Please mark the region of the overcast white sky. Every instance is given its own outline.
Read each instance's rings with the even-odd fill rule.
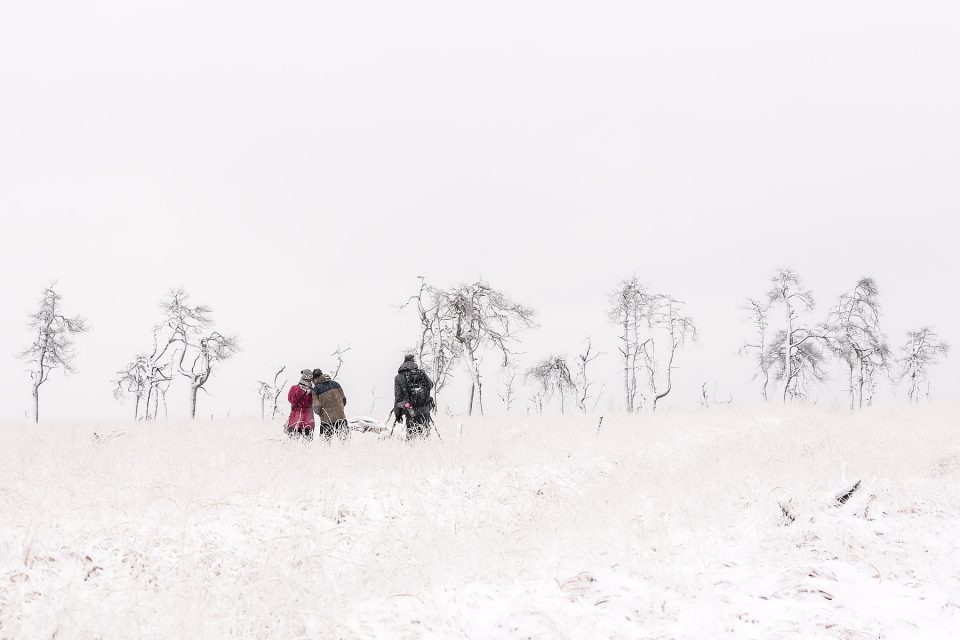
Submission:
[[[30,406],[29,380],[15,354],[31,339],[24,325],[42,286],[56,278],[69,310],[88,316],[95,331],[79,338],[76,376],[55,375],[43,389],[45,415],[59,419],[127,415],[111,396],[112,373],[147,346],[160,295],[170,286],[184,285],[196,301],[211,305],[221,330],[240,335],[245,351],[218,371],[199,414],[256,414],[256,382],[277,365],[326,367],[336,345],[353,346],[342,379],[356,414],[369,410],[371,390],[386,398],[402,351],[414,342],[413,319],[392,309],[415,289],[418,274],[445,285],[482,276],[538,311],[540,325],[522,344],[526,365],[552,351],[573,353],[588,332],[608,355],[597,366],[607,374],[609,400],[618,398],[615,330],[605,321],[606,293],[620,279],[635,272],[646,284],[684,299],[701,329],[701,344],[682,355],[673,406],[694,405],[701,381],[715,381],[741,403],[756,400],[747,364],[734,355],[747,330],[738,307],[746,296],[762,294],[775,267],[792,265],[816,292],[822,311],[861,275],[873,275],[882,289],[888,332],[897,344],[906,328],[932,323],[952,342],[960,340],[956,274],[960,272],[960,5],[954,2],[459,2],[9,1],[0,8],[0,288],[0,418],[21,418]],[[945,399],[960,393],[960,354],[934,372],[934,393]]]

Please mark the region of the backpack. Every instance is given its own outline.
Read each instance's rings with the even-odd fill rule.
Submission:
[[[430,387],[428,378],[422,370],[418,369],[413,369],[404,373],[407,395],[407,399],[413,407],[423,407],[431,405]]]

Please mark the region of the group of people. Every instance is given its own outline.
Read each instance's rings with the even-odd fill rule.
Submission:
[[[284,431],[289,437],[312,440],[319,420],[319,435],[329,442],[336,436],[342,443],[349,439],[350,429],[345,413],[347,399],[341,385],[319,369],[303,369],[298,384],[291,387],[287,394],[292,409]],[[426,438],[429,434],[435,404],[432,395],[433,383],[427,374],[419,368],[413,355],[406,355],[394,380],[394,423],[404,423],[408,439]]]

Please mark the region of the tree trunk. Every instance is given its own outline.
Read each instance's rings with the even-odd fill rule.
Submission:
[[[152,381],[148,385],[148,392],[146,397],[145,408],[145,417],[144,419],[146,423],[151,419],[150,409],[154,388]]]
[[[470,391],[468,411],[468,415],[472,415],[474,403],[474,398],[479,395],[479,402],[480,414],[483,415],[482,400],[478,367],[473,352],[466,348],[466,345],[463,350],[466,357],[466,363],[471,377],[472,383]]]
[[[862,409],[863,407],[863,390],[865,385],[864,366],[864,361],[861,359],[860,364],[858,382],[859,408]]]
[[[624,385],[626,408],[628,413],[633,411],[633,407],[630,380],[630,373],[631,369],[630,364],[630,338],[628,324],[628,318],[625,314],[623,323],[624,329],[623,339],[624,343],[624,356],[625,360],[624,369]]]
[[[38,424],[39,422],[39,385],[35,384],[32,392],[34,407],[34,415],[35,423]]]
[[[849,372],[848,375],[848,381],[850,401],[850,409],[853,410],[855,409],[856,392],[855,391],[853,376],[853,363],[848,363]]]
[[[190,414],[191,420],[195,419],[196,410],[197,406],[197,396],[199,388],[195,386],[191,385],[190,410]]]
[[[793,320],[792,311],[788,299],[787,304],[787,327],[785,344],[784,365],[784,370],[785,380],[783,396],[783,402],[787,403],[788,394],[790,385],[793,378],[792,357],[793,346],[792,341],[793,337],[792,332],[793,326]]]

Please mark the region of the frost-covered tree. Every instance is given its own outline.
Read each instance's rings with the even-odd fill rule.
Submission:
[[[923,327],[917,330],[907,332],[907,340],[900,349],[900,356],[898,360],[901,366],[901,378],[908,381],[908,400],[912,403],[918,403],[922,394],[921,385],[925,382],[929,383],[929,369],[949,353],[950,347],[946,342],[942,341],[937,333],[930,327]]]
[[[649,337],[640,344],[639,359],[647,373],[652,399],[652,410],[656,410],[658,402],[671,393],[673,386],[673,374],[677,353],[685,344],[688,339],[696,339],[697,330],[691,318],[685,315],[682,302],[668,295],[656,294],[646,308],[646,324],[651,330]]]
[[[74,336],[89,331],[90,327],[86,319],[78,315],[72,316],[65,315],[62,308],[62,297],[56,290],[56,282],[43,289],[38,310],[30,316],[29,327],[34,336],[33,342],[19,354],[28,364],[28,370],[32,383],[33,411],[35,422],[39,423],[40,387],[48,380],[51,373],[58,368],[67,373],[73,373],[74,347]]]
[[[166,394],[173,379],[173,364],[172,359],[177,341],[165,325],[154,326],[152,349],[136,355],[134,359],[123,368],[116,373],[118,377],[113,380],[114,388],[114,397],[122,401],[123,395],[134,395],[135,419],[139,420],[141,403],[143,407],[143,420],[148,421],[157,418],[161,402],[166,410]]]
[[[481,280],[455,287],[447,293],[445,304],[449,310],[447,314],[453,316],[454,340],[460,345],[463,358],[471,377],[471,384],[467,414],[472,415],[475,398],[481,415],[483,415],[481,370],[481,353],[487,348],[500,354],[504,366],[508,364],[511,353],[511,344],[515,341],[519,330],[533,326],[534,310],[513,301],[505,294]]]
[[[803,399],[807,397],[810,385],[826,378],[823,368],[824,356],[821,346],[827,342],[824,329],[811,324],[807,319],[808,312],[814,310],[815,302],[812,292],[804,287],[798,275],[792,269],[779,269],[771,279],[772,287],[767,294],[768,309],[780,309],[783,314],[783,327],[777,331],[770,343],[768,356],[772,364],[776,380],[783,383],[782,401]]]
[[[860,279],[852,290],[841,295],[839,301],[830,311],[826,326],[828,348],[846,365],[848,372],[848,390],[851,409],[871,404],[876,387],[876,374],[889,370],[890,358],[890,347],[880,325],[879,291],[874,280],[866,277]]]
[[[124,368],[116,372],[118,377],[113,380],[115,386],[113,393],[115,399],[122,401],[124,395],[132,395],[134,399],[134,420],[139,420],[141,403],[146,399],[150,384],[149,367],[146,356],[139,355]]]
[[[454,311],[446,304],[447,298],[446,292],[430,284],[421,275],[419,291],[400,307],[415,306],[420,324],[420,337],[414,350],[420,367],[428,373],[434,383],[433,393],[436,400],[452,376],[453,366],[460,357],[463,350],[454,335]]]
[[[336,365],[332,373],[330,374],[333,379],[337,379],[344,363],[344,355],[352,349],[349,346],[345,348],[338,346],[334,352],[329,355],[336,359]]]
[[[179,356],[176,362],[176,368],[179,374],[189,381],[190,416],[195,419],[199,391],[204,390],[217,364],[233,357],[240,349],[238,339],[234,336],[228,336],[212,329],[211,309],[203,305],[190,305],[189,296],[182,288],[170,290],[167,295],[161,302],[161,308],[166,316],[162,326],[166,328]]]
[[[195,418],[196,413],[198,392],[204,389],[212,374],[215,366],[219,363],[231,358],[240,350],[239,343],[235,337],[225,336],[216,331],[198,339],[195,345],[187,344],[194,347],[192,354],[192,358],[188,360],[189,368],[184,364],[185,357],[181,356],[179,372],[188,379],[190,386],[190,418]],[[187,353],[187,348],[180,353]]]
[[[630,413],[643,406],[644,400],[637,380],[642,366],[640,357],[640,352],[644,327],[649,328],[647,321],[653,295],[641,284],[635,275],[622,281],[609,295],[610,306],[608,312],[609,320],[617,325],[621,329],[619,350],[623,358],[624,396],[626,410]]]
[[[565,397],[575,389],[573,378],[565,357],[557,355],[550,355],[526,371],[526,378],[533,381],[541,387],[542,397],[549,399],[555,395],[559,398],[561,414],[565,413]]]
[[[654,411],[658,403],[672,391],[676,355],[688,339],[696,339],[696,328],[691,318],[683,313],[683,303],[667,294],[652,293],[633,276],[622,281],[609,297],[608,318],[620,327],[620,352],[623,357],[624,389],[625,405],[629,413],[645,405],[646,397],[642,390],[646,388],[652,400],[651,406]]]
[[[435,385],[449,375],[450,367],[458,360],[462,360],[471,378],[468,403],[468,414],[472,415],[474,406],[483,414],[481,366],[484,352],[490,349],[499,355],[503,366],[507,365],[519,330],[533,326],[534,311],[513,301],[504,293],[492,287],[482,280],[457,286],[447,290],[428,285],[422,277],[419,294],[410,298],[404,306],[416,303],[421,323],[421,337],[419,351],[422,361],[427,363],[429,373],[434,373]]]
[[[603,354],[594,352],[591,338],[587,337],[584,343],[583,350],[577,355],[576,366],[576,371],[573,377],[573,383],[576,393],[576,401],[578,408],[585,414],[588,410],[589,399],[593,398],[592,391],[593,384],[590,377],[589,368],[592,362]],[[602,393],[603,387],[597,396],[597,402]]]
[[[755,360],[755,368],[754,379],[759,380],[761,384],[761,392],[764,402],[768,401],[768,393],[771,369],[773,365],[772,353],[769,348],[770,337],[769,332],[769,302],[763,302],[751,297],[743,308],[749,312],[751,322],[755,331],[754,338],[744,343],[740,350],[740,354],[751,354]]]
[[[515,366],[511,363],[501,369],[500,375],[501,379],[501,383],[498,394],[504,406],[505,411],[508,415],[516,401],[517,395],[517,387],[519,374]]]
[[[279,408],[279,399],[286,387],[287,381],[279,382],[280,377],[286,368],[281,366],[275,373],[271,382],[260,380],[258,383],[258,392],[261,402],[261,419],[265,420],[266,408],[269,402],[271,408],[270,419],[276,418]]]

